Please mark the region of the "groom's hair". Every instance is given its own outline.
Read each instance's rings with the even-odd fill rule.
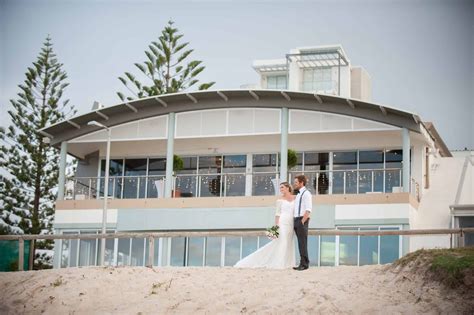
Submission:
[[[305,175],[299,175],[295,177],[298,181],[298,182],[303,183],[304,187],[305,185],[306,187],[307,179]]]

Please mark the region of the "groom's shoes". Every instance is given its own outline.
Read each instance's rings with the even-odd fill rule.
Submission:
[[[308,266],[301,266],[301,265],[297,267],[293,267],[294,270],[300,271],[308,269]]]

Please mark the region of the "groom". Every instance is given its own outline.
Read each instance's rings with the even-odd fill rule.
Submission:
[[[312,199],[311,192],[305,188],[307,178],[303,175],[297,175],[294,180],[294,189],[299,191],[295,198],[294,221],[294,230],[297,236],[299,252],[300,254],[300,263],[298,267],[294,267],[293,269],[301,271],[309,268],[309,262],[307,245],[308,231],[308,227],[310,216],[312,209]]]

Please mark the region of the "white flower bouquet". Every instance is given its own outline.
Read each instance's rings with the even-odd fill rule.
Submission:
[[[275,225],[270,228],[267,228],[266,231],[266,235],[269,239],[273,240],[278,238],[279,236],[279,226],[277,225]]]

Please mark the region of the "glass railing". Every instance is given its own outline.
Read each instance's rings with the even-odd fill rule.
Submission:
[[[241,196],[261,196],[278,194],[278,180],[280,175],[276,172],[257,172],[253,173],[188,174],[178,174],[173,178],[172,197],[218,197]],[[402,186],[402,169],[359,169],[349,170],[322,170],[298,172],[294,171],[289,171],[289,179],[291,183],[296,175],[303,174],[309,179],[306,186],[314,195],[339,194],[395,193],[403,191]],[[166,179],[164,175],[143,176],[109,176],[108,197],[118,199],[131,199],[160,198],[164,196],[164,189],[166,185]],[[78,177],[66,182],[66,199],[82,200],[103,198],[105,177]],[[420,197],[419,184],[411,178],[410,191],[419,201]]]

